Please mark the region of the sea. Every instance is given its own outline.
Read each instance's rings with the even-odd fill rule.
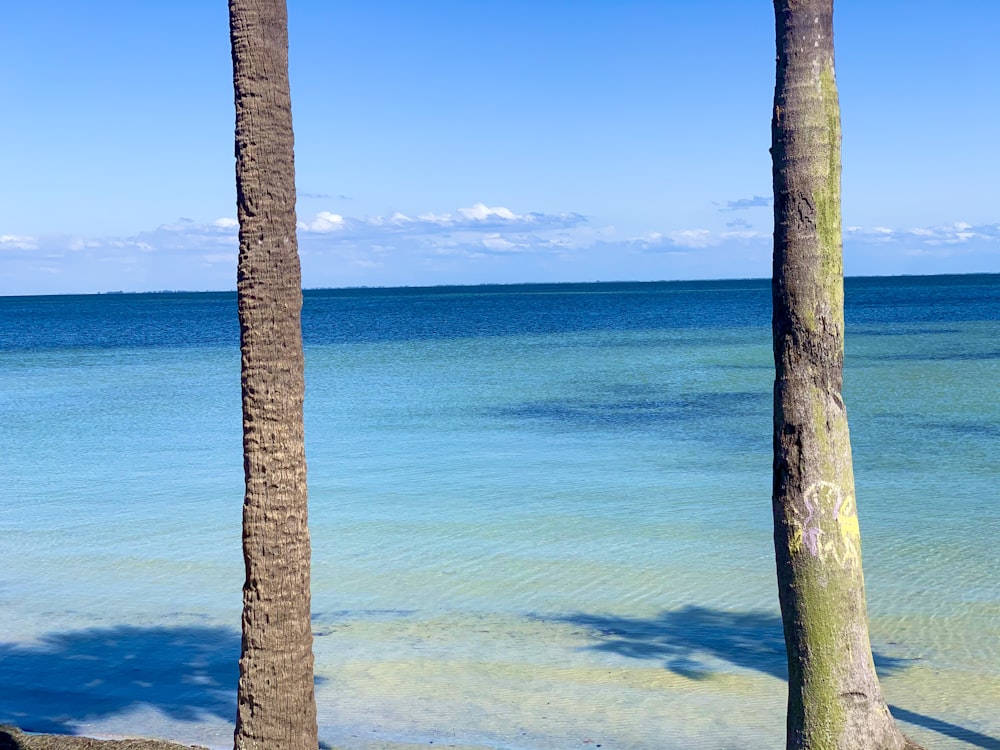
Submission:
[[[783,745],[787,686],[770,528],[772,385],[769,281],[767,280],[308,290],[303,309],[317,703],[323,748],[681,749],[775,748]],[[31,730],[107,737],[152,736],[221,749],[232,747],[242,582],[240,362],[235,292],[0,297],[0,720]],[[872,645],[886,699],[905,734],[929,748],[1000,750],[1000,274],[846,279],[846,396],[852,433]]]

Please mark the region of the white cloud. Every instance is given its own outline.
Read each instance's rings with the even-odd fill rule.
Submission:
[[[484,221],[492,217],[497,217],[504,220],[516,221],[525,219],[523,217],[519,217],[505,207],[490,208],[482,203],[476,203],[472,208],[462,208],[458,209],[459,214],[466,219],[473,221]]]
[[[97,248],[102,246],[102,242],[95,240],[88,240],[81,238],[73,238],[67,245],[69,249],[75,252],[83,251],[89,248]]]
[[[868,228],[856,226],[848,226],[844,231],[845,239],[868,244],[899,244],[923,246],[932,246],[963,244],[974,240],[990,243],[1000,241],[1000,224],[988,224],[976,226],[960,221],[954,223],[925,227],[917,227],[900,230],[879,226]]]
[[[765,233],[749,228],[720,231],[703,228],[692,228],[661,232],[652,232],[644,236],[633,239],[632,243],[642,248],[657,251],[680,249],[685,250],[705,249],[734,243],[745,244],[770,239],[770,233]]]
[[[628,233],[609,225],[594,226],[578,213],[518,212],[505,206],[477,203],[448,212],[397,211],[385,216],[350,217],[329,210],[317,213],[299,223],[298,234],[305,286],[321,286],[468,283],[495,281],[673,278],[768,275],[771,227],[757,228],[747,220],[719,220],[720,226],[662,226],[643,233]],[[125,289],[233,289],[238,248],[237,220],[225,217],[201,223],[182,219],[130,237],[31,236],[9,233],[0,235],[0,294],[79,292]],[[1000,224],[956,223],[910,228],[848,226],[844,233],[851,273],[1000,271]]]
[[[502,237],[498,234],[492,234],[485,237],[481,240],[481,244],[489,250],[498,251],[507,251],[514,250],[521,247],[525,247],[525,245],[512,242]]]
[[[440,244],[441,237],[466,242],[471,246],[501,248],[497,242],[483,243],[484,239],[502,240],[514,246],[536,247],[549,244],[552,233],[577,227],[586,223],[586,217],[575,213],[546,214],[540,213],[518,214],[503,206],[490,207],[482,203],[477,203],[470,207],[457,209],[454,213],[440,213],[426,212],[414,216],[398,211],[389,216],[348,217],[324,211],[298,223],[300,243],[312,246],[330,242],[368,244],[380,242],[383,237],[391,236],[431,245]]]
[[[342,230],[345,225],[345,220],[341,215],[326,211],[320,211],[311,222],[298,222],[298,228],[305,231],[323,233]]]
[[[0,247],[27,250],[37,249],[38,245],[38,238],[29,236],[19,235],[0,235]]]
[[[719,242],[718,236],[709,230],[705,229],[687,229],[670,232],[668,236],[672,244],[680,247],[699,248],[704,248]]]

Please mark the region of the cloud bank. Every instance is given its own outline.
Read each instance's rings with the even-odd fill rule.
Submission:
[[[666,228],[639,234],[626,233],[610,225],[599,226],[579,213],[516,212],[505,206],[477,203],[447,212],[358,217],[326,210],[299,217],[298,232],[304,287],[421,285],[495,282],[747,277],[764,277],[770,274],[771,229],[738,217],[715,226]],[[126,238],[91,238],[0,234],[0,295],[113,291],[233,289],[238,248],[238,223],[232,216],[205,222],[184,219]],[[906,228],[849,226],[844,229],[845,267],[848,274],[932,273],[980,271],[1000,272],[1000,224],[953,223],[944,225]],[[758,197],[730,202],[731,210],[765,204],[769,199]]]

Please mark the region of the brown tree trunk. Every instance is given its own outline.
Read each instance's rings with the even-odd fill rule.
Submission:
[[[840,117],[834,70],[832,0],[775,0],[777,71],[772,127],[773,181],[774,185],[773,342],[775,361],[773,499],[774,533],[778,583],[789,666],[787,749],[901,749],[905,742],[886,706],[874,668],[868,630],[859,531],[846,408],[841,396],[844,346],[843,284],[840,205]]]
[[[236,750],[314,750],[318,747],[310,611],[310,546],[307,521],[307,497],[303,418],[304,368],[300,317],[302,298],[296,230],[293,138],[288,70],[287,18],[285,0],[229,0],[236,115],[236,173],[240,245],[237,286],[241,339],[244,466],[246,487],[243,510],[243,546],[246,574],[243,592],[243,631],[235,741]]]

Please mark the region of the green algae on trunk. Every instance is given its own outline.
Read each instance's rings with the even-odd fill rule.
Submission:
[[[775,0],[777,69],[772,128],[774,198],[773,343],[775,361],[773,494],[772,499],[777,577],[788,658],[789,686],[786,745],[791,750],[901,750],[906,742],[889,713],[875,671],[869,639],[860,540],[847,413],[842,397],[844,342],[843,278],[840,204],[841,142],[839,106],[834,69],[832,0]]]

